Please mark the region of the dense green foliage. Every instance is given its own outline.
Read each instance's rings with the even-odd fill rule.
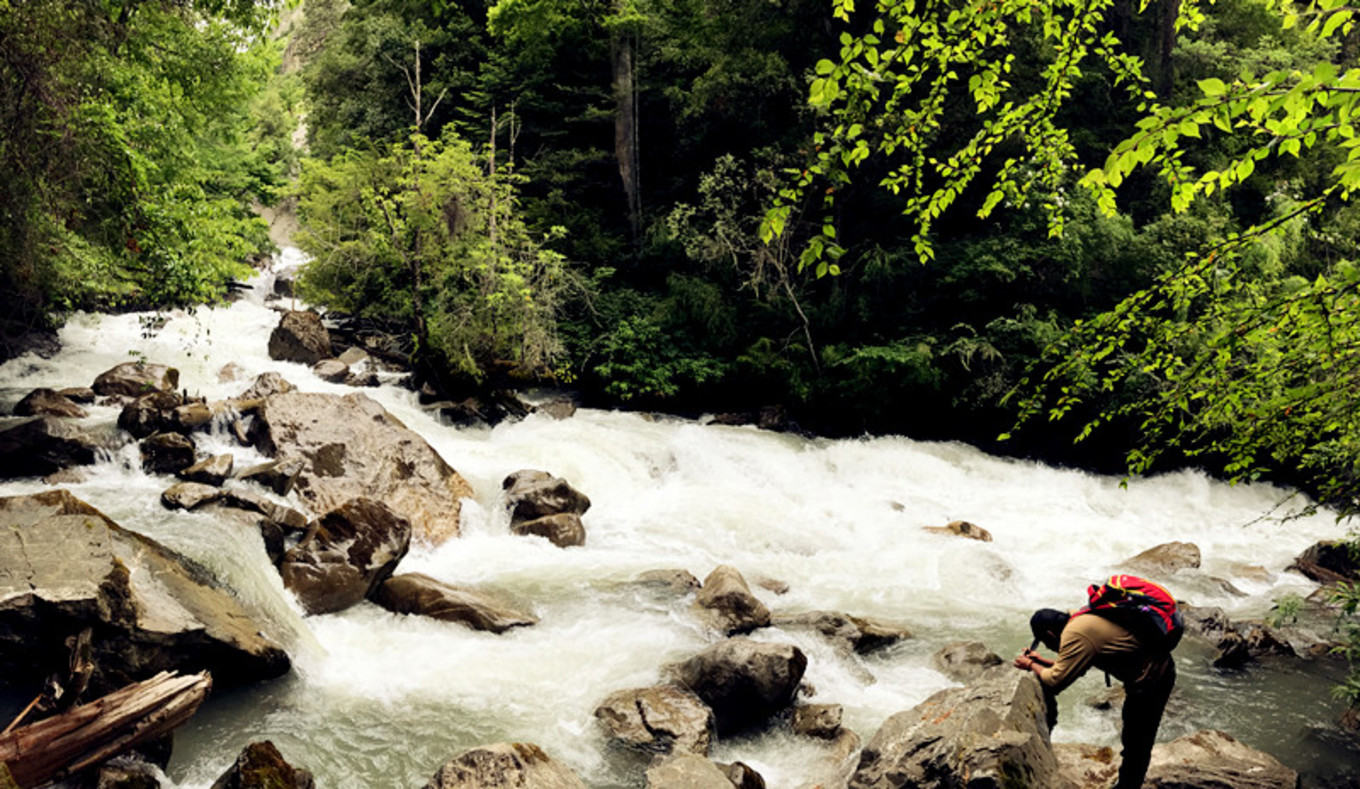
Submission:
[[[42,324],[52,315],[75,308],[198,303],[222,295],[226,281],[245,273],[244,260],[269,245],[264,227],[248,210],[252,200],[272,201],[286,174],[249,126],[248,104],[268,77],[279,52],[262,36],[270,15],[250,2],[185,2],[5,0],[0,5],[0,186],[0,301],[9,326]]]

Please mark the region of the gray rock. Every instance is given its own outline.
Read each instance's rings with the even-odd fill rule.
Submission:
[[[841,732],[843,709],[839,704],[812,704],[810,705],[798,705],[793,708],[791,727],[794,733],[833,741]]]
[[[729,565],[720,565],[706,577],[696,597],[695,607],[706,625],[725,635],[734,635],[748,633],[771,623],[771,615],[767,607],[753,595],[741,573]]]
[[[40,416],[0,431],[0,478],[8,478],[51,475],[71,466],[94,464],[99,448],[97,442],[78,426],[58,417]]]
[[[666,589],[683,595],[698,590],[701,586],[700,580],[687,570],[681,569],[658,569],[641,572],[635,579],[637,583],[648,586]]]
[[[57,390],[58,394],[78,404],[91,404],[95,402],[97,396],[93,389],[89,387],[70,387]]]
[[[502,484],[507,508],[511,515],[511,523],[530,521],[550,515],[564,513],[584,514],[591,505],[590,499],[574,488],[567,482],[546,472],[537,470],[520,470],[506,477]]]
[[[188,481],[177,483],[164,491],[160,497],[163,505],[170,509],[192,510],[200,506],[217,501],[223,498],[224,492],[218,487],[198,482]]]
[[[766,784],[762,776],[748,765],[742,762],[734,762],[732,763],[717,763],[717,765],[727,776],[732,785],[737,789],[766,789]]]
[[[619,691],[606,698],[594,712],[595,717],[611,741],[626,747],[653,753],[688,752],[706,756],[709,752],[715,736],[715,720],[712,710],[694,693],[674,686],[660,685]]]
[[[1172,574],[1181,569],[1195,569],[1201,566],[1201,551],[1196,544],[1185,542],[1170,542],[1153,547],[1125,561],[1122,566],[1132,571],[1155,577],[1164,577]]]
[[[282,394],[296,391],[296,386],[282,377],[278,372],[266,372],[257,376],[252,385],[243,392],[237,399],[242,400],[261,400],[276,394]]]
[[[137,398],[124,406],[117,420],[118,426],[138,439],[145,438],[156,433],[174,430],[173,410],[183,404],[183,399],[179,393],[172,391],[155,391]]]
[[[1300,572],[1309,578],[1323,584],[1360,581],[1360,563],[1350,552],[1345,541],[1322,541],[1311,546],[1295,559],[1288,569]]]
[[[124,362],[100,374],[93,383],[92,388],[98,396],[112,396],[119,395],[136,398],[154,391],[173,391],[177,389],[179,380],[179,370],[165,365],[138,362]]]
[[[178,476],[186,481],[197,482],[214,486],[221,486],[231,474],[234,466],[234,456],[228,453],[207,458],[192,465],[179,472]]]
[[[179,472],[193,465],[196,460],[196,453],[193,441],[184,435],[177,433],[164,432],[154,434],[142,440],[139,445],[143,469],[149,473],[164,473],[171,474]]]
[[[791,705],[806,669],[807,659],[803,652],[793,645],[757,642],[739,635],[714,644],[693,657],[670,668],[679,683],[692,691],[713,710],[718,732],[723,735],[761,724]]]
[[[298,545],[287,551],[279,567],[285,587],[294,593],[308,613],[317,614],[341,611],[365,599],[390,575],[409,548],[411,533],[410,523],[378,500],[356,498],[327,513]]]
[[[1248,747],[1222,731],[1202,730],[1166,743],[1154,746],[1146,782],[1160,789],[1217,789],[1222,786],[1237,789],[1296,789],[1301,785],[1299,774],[1270,755]]]
[[[932,656],[932,666],[945,675],[958,682],[965,683],[972,681],[982,674],[986,669],[1004,663],[1003,659],[981,642],[955,642],[945,646]]]
[[[296,480],[294,493],[314,512],[327,512],[358,496],[380,500],[413,525],[416,537],[436,545],[458,534],[461,499],[473,496],[471,486],[418,434],[410,430],[375,401],[361,393],[343,395],[291,392],[272,395],[259,406],[252,432],[253,444],[263,452],[280,460],[297,459],[305,463]]]
[[[369,354],[364,350],[356,346],[350,346],[343,351],[337,358],[337,360],[350,367],[354,366],[369,359]]]
[[[586,785],[571,770],[551,759],[539,746],[529,743],[498,743],[471,750],[444,764],[426,785],[424,789],[586,789]]]
[[[66,637],[87,627],[94,627],[93,656],[96,667],[90,693],[98,694],[165,670],[192,673],[204,670],[212,672],[215,686],[222,687],[279,676],[289,669],[288,655],[266,636],[237,599],[200,566],[152,540],[123,529],[94,508],[63,490],[0,499],[0,672],[17,683],[40,683],[46,674],[67,665]]]
[[[238,475],[238,479],[257,482],[269,488],[281,496],[286,495],[292,490],[298,477],[307,465],[305,461],[299,458],[292,458],[285,460],[276,460],[257,465],[245,470]]]
[[[373,603],[396,613],[420,615],[444,621],[457,622],[475,630],[503,633],[512,628],[534,625],[539,619],[488,593],[453,586],[419,573],[408,573],[388,578],[377,587],[372,596]]]
[[[313,365],[332,356],[329,334],[317,313],[309,311],[289,311],[282,314],[279,325],[271,332],[268,344],[268,352],[271,359]]]
[[[939,789],[958,787],[1028,786],[1055,789],[1066,786],[1049,742],[1044,703],[1039,682],[1032,674],[1004,666],[991,668],[968,686],[940,691],[912,709],[889,717],[863,750],[859,764],[849,784],[852,789],[886,788]]]
[[[862,654],[911,638],[912,634],[905,627],[873,618],[859,617],[833,611],[811,611],[797,614],[782,614],[772,617],[772,623],[781,628],[814,630],[830,640],[836,646]]]
[[[571,547],[584,545],[586,540],[585,528],[579,515],[567,512],[550,515],[535,519],[516,523],[511,526],[511,533],[518,535],[528,535],[544,537],[558,547]]]
[[[22,399],[14,406],[13,413],[17,416],[35,416],[46,415],[59,417],[82,418],[89,414],[75,402],[58,392],[48,388],[36,388]]]
[[[659,760],[647,769],[645,786],[649,789],[734,789],[735,785],[728,773],[716,764],[703,756],[691,753],[681,752]]]
[[[343,383],[350,374],[349,366],[340,360],[332,358],[322,360],[312,365],[312,372],[321,379],[332,383]]]

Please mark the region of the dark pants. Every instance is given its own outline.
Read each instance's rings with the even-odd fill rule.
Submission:
[[[1174,660],[1168,656],[1163,666],[1150,672],[1146,679],[1126,685],[1126,697],[1123,705],[1121,738],[1122,750],[1118,781],[1113,789],[1140,789],[1147,772],[1151,752],[1165,707],[1175,684],[1176,674]]]

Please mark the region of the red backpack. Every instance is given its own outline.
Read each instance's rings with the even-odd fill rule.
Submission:
[[[1184,631],[1183,619],[1173,596],[1158,584],[1133,575],[1116,574],[1103,584],[1093,584],[1088,587],[1089,603],[1073,615],[1096,614],[1128,629],[1142,645],[1154,651],[1171,652],[1180,641]]]

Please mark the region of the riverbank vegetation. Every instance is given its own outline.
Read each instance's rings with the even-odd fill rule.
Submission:
[[[315,259],[300,284],[311,303],[398,327],[412,338],[413,362],[446,386],[544,382],[575,386],[593,403],[688,413],[778,411],[787,425],[829,435],[898,432],[1110,471],[1148,472],[1191,462],[1233,480],[1271,479],[1293,484],[1346,515],[1355,511],[1360,422],[1352,393],[1360,373],[1360,214],[1348,198],[1360,179],[1353,117],[1360,38],[1349,8],[1333,0],[955,2],[812,0],[317,0],[276,6],[231,0],[0,0],[0,289],[8,336],[80,309],[146,308],[214,301],[272,245],[252,207],[295,201],[303,227],[296,242]]]

